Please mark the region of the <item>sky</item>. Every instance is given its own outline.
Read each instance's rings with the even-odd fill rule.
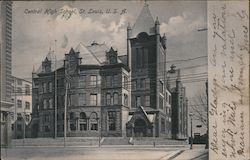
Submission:
[[[84,45],[89,45],[94,41],[101,43],[105,43],[118,49],[118,54],[122,55],[126,53],[126,29],[129,22],[133,26],[136,19],[144,5],[145,1],[94,1],[50,2],[41,1],[33,2],[17,1],[13,3],[13,25],[12,29],[13,43],[12,47],[13,53],[13,75],[27,80],[31,80],[31,73],[33,68],[38,69],[50,49],[56,51],[56,55],[58,59],[62,59],[65,53],[69,52],[71,47],[75,48],[81,41]],[[206,28],[207,24],[207,6],[205,1],[147,1],[149,8],[154,19],[158,16],[161,26],[160,28],[162,36],[166,32],[167,40],[167,67],[174,63],[177,68],[181,68],[181,74],[183,77],[184,86],[186,86],[187,95],[190,105],[198,103],[197,96],[205,93],[205,81],[200,81],[191,83],[190,79],[199,79],[206,76],[207,70],[207,32],[197,30]],[[116,8],[118,13],[112,14],[106,14],[105,12],[109,8],[112,12]],[[72,10],[75,12],[68,18],[64,11],[70,11]],[[101,10],[104,14],[96,13],[88,13],[91,9],[97,12]],[[127,12],[123,14],[119,14],[123,11]],[[56,14],[52,11],[57,10]],[[45,12],[47,8],[49,12]]]

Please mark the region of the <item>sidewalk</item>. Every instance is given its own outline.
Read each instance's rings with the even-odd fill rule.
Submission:
[[[191,150],[190,149],[186,149],[185,151],[178,155],[175,158],[173,157],[168,160],[191,160],[202,159],[199,157],[206,157],[206,154],[208,154],[208,149],[199,148],[195,148]]]

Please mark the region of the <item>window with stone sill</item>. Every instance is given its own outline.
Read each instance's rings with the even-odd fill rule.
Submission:
[[[90,77],[90,84],[92,87],[96,87],[97,85],[97,76],[93,75]]]
[[[17,100],[17,106],[18,108],[22,108],[22,100]]]
[[[116,105],[119,103],[119,97],[118,93],[114,93],[113,96],[113,104]]]
[[[128,106],[128,95],[126,94],[124,94],[124,105],[127,106]]]
[[[111,131],[115,131],[116,129],[116,112],[114,111],[109,111],[108,114],[108,130]]]
[[[90,97],[90,105],[95,106],[97,105],[97,94],[91,94]]]
[[[112,94],[108,93],[106,95],[106,105],[111,105],[111,95]]]
[[[30,102],[25,102],[25,109],[29,110],[30,108]]]

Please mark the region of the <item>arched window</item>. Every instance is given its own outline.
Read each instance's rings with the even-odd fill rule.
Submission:
[[[92,112],[90,116],[90,129],[92,130],[96,130],[97,132],[98,128],[98,117],[96,112]]]
[[[76,122],[74,118],[75,118],[74,114],[72,111],[70,114],[70,129],[71,131],[75,131],[76,129]]]
[[[80,115],[80,119],[86,119],[86,114],[83,112],[81,112]]]
[[[118,104],[119,100],[119,98],[118,93],[114,93],[113,96],[114,101],[113,99],[113,101],[114,105]]]
[[[80,131],[86,131],[87,129],[87,118],[85,112],[81,112],[80,115]]]

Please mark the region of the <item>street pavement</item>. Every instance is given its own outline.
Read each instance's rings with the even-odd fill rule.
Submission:
[[[63,160],[119,160],[177,160],[207,160],[207,150],[203,149],[200,147],[194,148],[193,150],[189,150],[188,146],[186,147],[177,148],[171,147],[172,148],[164,147],[153,147],[133,146],[129,147],[117,146],[95,147],[97,146],[73,147],[75,146],[69,147],[57,147],[53,146],[49,147],[30,147],[26,146],[14,147],[9,148],[2,148],[1,151],[2,160],[54,160],[58,159]]]

